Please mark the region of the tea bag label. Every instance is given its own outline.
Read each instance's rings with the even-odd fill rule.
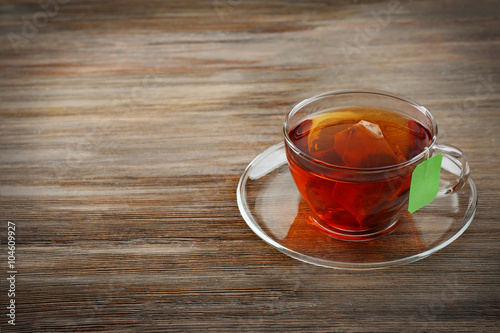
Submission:
[[[408,212],[412,213],[432,202],[435,198],[439,189],[439,183],[442,159],[443,158],[442,154],[438,154],[419,164],[414,170],[411,179],[409,198]]]

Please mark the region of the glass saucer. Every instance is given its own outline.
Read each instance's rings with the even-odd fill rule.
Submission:
[[[413,262],[424,258],[452,243],[466,230],[472,221],[477,207],[477,193],[475,184],[470,176],[462,190],[451,194],[440,195],[430,204],[412,214],[408,213],[404,214],[398,227],[392,233],[373,240],[358,242],[340,240],[327,236],[310,224],[308,216],[308,207],[296,188],[288,168],[283,142],[269,148],[254,159],[247,167],[240,180],[237,190],[237,200],[240,211],[247,224],[260,238],[280,251],[296,259],[315,265],[333,268],[359,270],[384,268]],[[456,176],[457,169],[454,160],[443,158],[441,177],[445,184]]]

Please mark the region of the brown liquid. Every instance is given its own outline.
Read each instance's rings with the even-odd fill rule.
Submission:
[[[299,190],[312,209],[313,218],[329,227],[350,231],[361,231],[375,228],[395,215],[407,201],[412,172],[401,175],[390,174],[381,178],[380,174],[362,174],[336,171],[334,167],[362,169],[371,169],[392,166],[408,161],[423,151],[430,141],[431,135],[425,127],[416,121],[394,111],[370,108],[351,108],[315,114],[299,123],[289,133],[290,139],[299,150],[310,157],[315,163],[300,157],[291,149],[287,148],[290,170]]]

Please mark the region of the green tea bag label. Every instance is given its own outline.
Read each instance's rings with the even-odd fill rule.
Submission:
[[[432,202],[435,198],[439,189],[439,183],[442,159],[443,157],[441,153],[428,159],[420,164],[414,169],[411,180],[409,199],[408,211],[412,213]]]

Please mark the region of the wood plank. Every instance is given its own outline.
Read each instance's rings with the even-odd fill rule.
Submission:
[[[489,1],[228,1],[58,1],[56,7],[30,1],[0,1],[0,212],[1,258],[0,325],[3,332],[57,332],[62,331],[123,332],[207,331],[220,332],[383,332],[418,331],[492,332],[498,330],[500,315],[499,202],[500,134],[499,2]],[[247,164],[264,149],[282,140],[282,122],[295,103],[321,92],[346,88],[372,88],[386,90],[412,98],[428,108],[439,123],[439,141],[459,146],[467,154],[479,194],[479,209],[469,229],[451,245],[418,263],[384,270],[357,272],[334,270],[305,264],[283,255],[256,236],[242,219],[236,201],[236,185]],[[8,220],[16,224],[16,298],[8,297],[7,234]],[[9,299],[16,299],[15,327],[8,323]]]

